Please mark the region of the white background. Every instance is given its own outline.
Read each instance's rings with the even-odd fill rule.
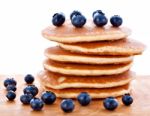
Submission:
[[[52,15],[56,12],[63,12],[66,14],[66,18],[69,18],[69,15],[72,10],[80,10],[87,18],[91,18],[91,15],[94,10],[100,9],[104,11],[108,18],[112,15],[117,14],[123,17],[124,21],[123,25],[130,27],[133,31],[132,38],[136,39],[146,44],[147,48],[143,55],[136,57],[133,65],[132,70],[136,71],[139,74],[145,75],[150,74],[150,68],[149,70],[150,62],[150,51],[149,47],[150,41],[150,15],[149,11],[150,11],[149,1],[147,0],[88,0],[0,0],[0,74],[24,74],[29,73],[36,74],[40,70],[42,70],[42,62],[45,57],[43,56],[44,49],[50,46],[54,45],[54,43],[49,41],[45,39],[41,36],[41,30],[50,25],[51,23],[51,19]]]

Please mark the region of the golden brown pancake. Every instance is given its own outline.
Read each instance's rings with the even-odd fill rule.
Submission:
[[[92,21],[87,21],[87,22],[83,28],[76,28],[72,25],[70,21],[66,21],[63,26],[59,27],[56,27],[52,25],[43,30],[42,33],[43,37],[49,40],[64,43],[69,43],[86,42],[100,41],[109,40],[116,40],[120,39],[125,38],[130,35],[131,31],[131,30],[125,27],[115,28],[110,26],[102,27],[104,28],[95,26]]]
[[[44,70],[46,71],[41,71],[37,76],[43,85],[44,86],[46,86],[55,89],[73,88],[107,88],[119,86],[125,85],[129,83],[135,76],[135,73],[130,71],[128,71],[124,73],[117,75],[101,76],[88,76],[84,77],[76,76],[69,76],[56,73],[55,73],[48,71]]]
[[[46,57],[47,57],[52,60],[62,62],[78,63],[87,64],[119,64],[131,62],[133,58],[133,56],[112,56],[104,55],[106,56],[100,55],[102,56],[98,55],[89,55],[74,53],[64,50],[57,46],[55,47],[51,47],[45,50],[45,53]]]
[[[118,74],[122,73],[130,69],[132,63],[131,62],[126,64],[116,64],[100,65],[96,65],[80,64],[66,63],[58,62],[50,60],[46,59],[48,60],[45,60],[43,64],[45,69],[46,69],[53,72],[69,75],[86,76],[92,76],[107,75]]]
[[[86,54],[104,55],[136,55],[141,54],[144,50],[145,46],[141,43],[135,40],[131,39],[120,39],[122,40],[110,41],[96,42],[84,43],[68,44],[66,44],[60,43],[60,47],[61,47],[66,50],[68,50],[74,52]]]
[[[121,86],[112,88],[101,88],[103,89],[99,88],[100,89],[96,88],[98,89],[93,88],[95,89],[85,88],[75,88],[59,89],[54,89],[47,87],[44,86],[43,88],[47,91],[51,91],[55,93],[57,97],[62,98],[77,98],[78,95],[82,92],[88,92],[88,93],[92,98],[93,99],[98,98],[102,98],[111,97],[109,96],[117,97],[123,95],[127,93],[130,93],[131,88],[129,88],[129,85],[123,85],[125,86]]]

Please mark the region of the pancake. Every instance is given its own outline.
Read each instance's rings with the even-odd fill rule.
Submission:
[[[45,89],[43,90],[50,91],[51,91],[55,93],[57,97],[62,98],[77,98],[78,95],[82,92],[88,92],[88,94],[93,98],[91,99],[100,98],[104,98],[112,96],[113,97],[117,97],[123,95],[127,93],[130,93],[131,89],[131,87],[130,89],[128,84],[127,85],[111,88],[107,88],[103,89],[105,88],[99,89],[101,88],[97,89],[83,88],[75,88],[59,89],[54,89],[46,87],[42,87]]]
[[[90,76],[107,75],[118,74],[122,73],[130,69],[132,63],[131,62],[126,64],[117,64],[113,65],[115,64],[101,65],[95,65],[81,64],[65,63],[57,62],[50,60],[46,59],[48,60],[45,60],[43,64],[45,69],[46,69],[53,72],[69,75]]]
[[[118,75],[102,76],[88,76],[84,77],[76,76],[69,76],[56,73],[55,73],[48,71],[44,70],[46,71],[41,71],[37,76],[43,85],[48,87],[51,88],[56,89],[73,88],[107,88],[119,86],[125,85],[129,83],[135,76],[135,73],[130,71],[128,71],[124,73]]]
[[[103,28],[95,26],[95,24],[93,24],[93,21],[87,21],[87,22],[83,28],[76,28],[72,25],[70,21],[66,21],[63,26],[59,27],[56,27],[52,25],[43,30],[42,33],[43,37],[49,40],[64,43],[69,43],[86,42],[100,41],[109,40],[116,40],[128,37],[130,35],[131,31],[131,30],[125,27],[121,27],[117,28],[110,26],[103,27]]]
[[[45,53],[46,57],[47,57],[52,60],[62,62],[78,63],[87,64],[118,64],[130,62],[133,60],[133,56],[112,56],[104,55],[106,56],[94,55],[89,55],[74,53],[64,50],[57,46],[55,47],[51,47],[45,50]]]
[[[97,42],[83,43],[69,44],[65,44],[61,43],[59,44],[60,46],[61,47],[66,50],[73,51],[71,52],[76,52],[86,54],[104,55],[136,55],[141,54],[144,50],[145,46],[141,43],[135,40],[131,39],[120,39],[122,40],[110,41]]]

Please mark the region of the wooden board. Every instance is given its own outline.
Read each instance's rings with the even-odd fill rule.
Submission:
[[[17,75],[13,77],[17,80],[18,83],[17,88],[17,97],[14,102],[10,102],[5,98],[6,91],[3,85],[3,82],[6,77],[4,76],[0,76],[0,116],[41,116],[39,115],[46,116],[91,116],[136,116],[150,116],[150,76],[142,76],[136,77],[132,84],[133,89],[132,90],[132,95],[134,99],[134,103],[130,106],[128,107],[123,105],[120,98],[118,98],[120,104],[118,108],[114,111],[108,111],[104,109],[102,104],[102,100],[93,100],[89,106],[83,107],[79,105],[79,104],[75,99],[75,110],[71,113],[64,113],[60,108],[60,104],[61,100],[59,99],[52,105],[45,105],[42,111],[38,111],[38,112],[32,110],[29,105],[22,105],[22,104],[19,99],[20,95],[24,93],[22,91],[25,86],[26,86],[23,76],[21,76]],[[40,89],[40,87],[37,81],[35,83]],[[40,91],[39,95],[41,93]]]

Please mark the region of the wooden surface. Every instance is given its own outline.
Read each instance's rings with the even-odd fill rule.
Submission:
[[[23,116],[40,116],[38,115],[47,116],[130,116],[128,115],[135,116],[150,116],[150,76],[140,76],[135,79],[132,84],[133,89],[132,90],[132,95],[134,99],[134,103],[130,106],[128,107],[123,105],[121,102],[120,98],[118,98],[119,102],[120,103],[118,108],[114,111],[108,111],[104,109],[102,104],[102,100],[93,100],[89,106],[84,107],[80,106],[74,99],[75,103],[75,110],[71,113],[63,113],[63,112],[60,108],[60,99],[56,99],[58,100],[52,105],[45,105],[42,111],[38,111],[38,112],[32,110],[29,105],[22,105],[22,104],[19,99],[20,95],[23,94],[22,89],[27,85],[25,85],[23,76],[16,75],[14,78],[16,79],[18,83],[17,88],[17,97],[13,102],[9,102],[5,97],[6,91],[3,85],[3,82],[6,77],[4,76],[0,76],[0,116],[18,116],[16,115]],[[37,84],[40,89],[38,82],[35,82],[36,86]],[[41,91],[39,94],[40,95]]]

